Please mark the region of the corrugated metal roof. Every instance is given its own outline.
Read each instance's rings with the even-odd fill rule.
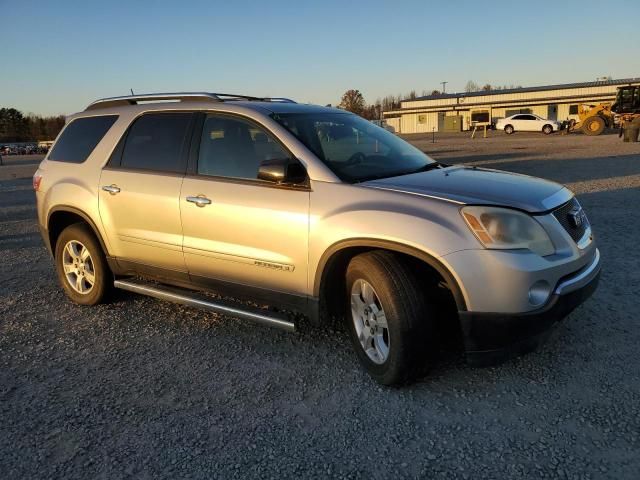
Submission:
[[[566,84],[549,85],[532,87],[523,87],[511,89],[494,90],[473,92],[452,93],[417,97],[414,99],[405,99],[401,102],[406,102],[426,100],[432,100],[453,98],[471,97],[489,95],[498,95],[516,93],[520,93],[564,89],[593,87],[622,85],[632,83],[640,83],[640,77],[635,78],[619,79],[614,79],[607,81],[603,81],[585,82]]]

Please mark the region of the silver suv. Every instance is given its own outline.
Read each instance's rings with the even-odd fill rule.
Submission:
[[[472,167],[442,165],[388,131],[357,116],[337,109],[298,104],[289,100],[206,93],[177,93],[100,99],[70,119],[34,176],[39,221],[44,241],[54,256],[58,277],[67,295],[77,304],[92,305],[102,301],[112,286],[293,330],[292,312],[301,313],[316,324],[344,319],[362,366],[382,385],[409,381],[422,373],[440,346],[442,332],[458,330],[469,362],[486,364],[531,350],[543,340],[552,326],[588,297],[597,286],[601,260],[586,216],[572,192],[559,184],[526,176]]]

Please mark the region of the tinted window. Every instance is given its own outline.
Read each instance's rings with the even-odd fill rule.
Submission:
[[[198,169],[198,174],[251,179],[257,179],[258,167],[262,161],[280,158],[286,158],[290,156],[266,131],[256,125],[240,119],[216,115],[208,115],[204,123],[199,152]]]
[[[81,163],[85,161],[119,116],[112,115],[110,116],[101,116],[84,118],[80,118],[73,121],[66,127],[49,155],[49,160],[76,163]]]
[[[570,105],[569,108],[569,114],[573,115],[577,115],[578,113],[579,106],[577,105]]]
[[[519,119],[522,120],[537,120],[537,118],[535,116],[531,115],[521,115]]]
[[[121,167],[128,168],[175,172],[181,172],[185,170],[182,153],[188,131],[189,124],[192,117],[192,113],[161,113],[157,114],[148,114],[141,117],[133,123],[127,135],[122,155]]]

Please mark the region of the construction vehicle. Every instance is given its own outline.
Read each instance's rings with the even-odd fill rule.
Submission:
[[[599,135],[603,132],[605,128],[612,128],[616,123],[620,124],[621,130],[627,122],[628,123],[640,118],[640,86],[627,86],[618,88],[615,103],[586,104],[580,105],[578,113],[579,117],[578,123],[572,120],[569,125],[569,131],[574,130],[581,129],[584,134],[591,136]]]

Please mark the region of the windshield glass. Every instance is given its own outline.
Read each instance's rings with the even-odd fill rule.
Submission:
[[[349,182],[359,182],[373,179],[397,176],[424,170],[438,164],[419,150],[388,131],[358,116],[347,113],[289,113],[287,114],[273,114],[272,117],[290,131],[324,162],[341,180]]]

